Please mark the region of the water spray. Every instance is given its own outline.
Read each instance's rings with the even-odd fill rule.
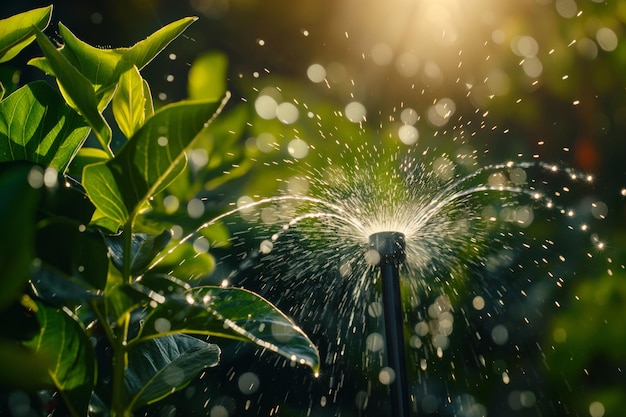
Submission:
[[[370,235],[369,240],[370,250],[375,250],[381,258],[378,264],[381,272],[383,311],[385,323],[387,355],[388,365],[395,373],[395,378],[390,385],[390,392],[392,413],[393,417],[408,417],[410,405],[403,328],[402,308],[399,275],[399,268],[406,258],[405,247],[405,235],[398,232],[380,232]]]

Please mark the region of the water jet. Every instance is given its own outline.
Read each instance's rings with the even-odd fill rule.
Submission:
[[[369,249],[376,251],[379,257],[378,265],[380,269],[383,307],[385,327],[388,366],[395,372],[395,378],[390,385],[390,399],[393,417],[408,417],[410,400],[408,390],[407,368],[405,353],[401,296],[399,276],[399,268],[406,258],[405,247],[405,235],[399,232],[384,231],[369,235]]]

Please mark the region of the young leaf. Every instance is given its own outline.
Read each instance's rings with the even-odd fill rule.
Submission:
[[[90,82],[58,51],[41,31],[36,32],[37,41],[45,56],[48,64],[52,69],[62,90],[71,101],[71,102],[84,117],[92,128],[102,147],[110,156],[114,156],[109,147],[112,133],[109,126],[98,109],[98,101],[95,94],[94,89]]]
[[[303,332],[286,316],[270,303],[256,294],[243,289],[205,286],[191,289],[184,292],[181,297],[172,297],[154,309],[145,320],[137,340],[143,340],[161,335],[166,327],[169,334],[183,333],[211,335],[255,343],[262,347],[275,352],[298,363],[309,366],[316,372],[319,367],[319,355],[317,349]]]
[[[33,167],[29,164],[8,165],[3,163],[0,175],[0,193],[3,197],[0,201],[0,227],[5,237],[0,242],[0,312],[13,301],[17,299],[28,279],[34,257],[35,211],[39,197],[39,192],[28,184],[28,177]]]
[[[219,347],[186,335],[171,335],[149,340],[133,347],[129,355],[129,367],[127,371],[125,380],[128,394],[130,398],[128,409],[134,410],[145,405],[153,403],[185,387],[203,369],[217,365],[219,361],[220,351]]]
[[[97,101],[97,108],[101,111],[108,105],[121,75],[134,66],[140,70],[146,65],[163,49],[173,40],[181,34],[197,18],[187,17],[171,23],[154,33],[144,40],[139,42],[130,48],[103,49],[94,47],[84,42],[74,35],[68,28],[61,24],[59,26],[59,31],[65,44],[58,52],[86,78],[91,85]],[[58,77],[57,70],[50,61],[50,59],[46,54],[46,58],[38,58],[31,60],[29,64]]]
[[[52,5],[46,7],[35,9],[15,15],[5,19],[0,20],[0,63],[10,60],[35,39],[35,32],[33,28],[37,28],[43,31],[49,23],[52,11]]]
[[[54,168],[60,172],[64,172],[79,148],[85,140],[89,131],[89,127],[79,115],[65,103],[56,91],[43,81],[38,81],[26,85],[13,93],[0,103],[0,160],[4,161],[19,160],[26,160]]]
[[[169,24],[155,32],[147,38],[134,45],[124,53],[122,61],[117,69],[120,74],[134,65],[138,68],[141,69],[151,61],[169,44],[187,29],[187,27],[197,20],[197,17],[185,17]]]
[[[121,131],[127,138],[131,138],[134,133],[139,129],[146,119],[146,99],[144,96],[144,81],[138,71],[137,67],[133,66],[121,75],[117,89],[113,97],[112,108],[115,119]]]
[[[83,184],[92,201],[104,214],[117,221],[124,223],[153,196],[167,186],[184,167],[184,151],[200,131],[204,129],[221,110],[228,96],[222,102],[204,101],[192,101],[173,103],[158,110],[124,146],[116,157],[104,163],[90,165],[85,168],[83,174]]]
[[[122,74],[113,98],[113,115],[117,124],[124,135],[129,139],[141,126],[146,118],[146,100],[144,96],[144,83],[137,67],[133,66],[132,68]]]
[[[28,341],[25,345],[47,356],[51,362],[48,371],[49,380],[61,394],[70,413],[75,417],[87,415],[88,406],[95,383],[96,369],[95,356],[91,342],[78,322],[67,314],[63,310],[49,307],[38,301],[29,298],[24,301],[25,306],[31,309],[36,315],[41,327],[39,332],[33,339]]]

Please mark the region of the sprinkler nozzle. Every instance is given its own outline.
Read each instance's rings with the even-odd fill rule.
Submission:
[[[372,234],[369,238],[370,249],[378,252],[380,259],[379,264],[392,264],[397,265],[403,262],[406,258],[405,246],[406,247],[404,234],[399,232],[386,231]]]

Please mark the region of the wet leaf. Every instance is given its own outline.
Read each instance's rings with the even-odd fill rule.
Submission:
[[[5,19],[0,20],[0,63],[5,62],[15,57],[18,53],[35,39],[35,32],[34,28],[41,30],[45,29],[49,23],[52,12],[52,6],[48,6],[41,8],[35,9],[15,15]]]
[[[210,335],[254,343],[298,363],[309,366],[316,372],[319,367],[319,355],[315,346],[295,323],[262,297],[244,289],[213,287],[206,286],[194,288],[184,292],[182,297],[170,298],[151,312],[144,322],[139,336],[139,340],[157,337],[167,329],[167,333],[185,333]]]
[[[66,99],[72,105],[82,114],[92,128],[101,145],[105,151],[112,155],[112,152],[109,147],[112,133],[109,126],[98,109],[98,101],[95,93],[90,81],[59,52],[42,32],[38,31],[36,35],[37,41],[47,60],[48,65],[52,70],[62,90]]]
[[[30,269],[34,258],[35,212],[40,193],[28,184],[27,178],[32,168],[31,164],[2,164],[0,172],[0,193],[3,197],[0,201],[0,227],[3,232],[3,237],[0,241],[0,311],[17,298],[29,278]]]
[[[171,238],[171,234],[169,230],[165,230],[159,235],[149,235],[141,233],[133,234],[131,240],[130,267],[130,271],[134,276],[138,275],[151,263],[155,256],[167,246]],[[121,234],[107,237],[106,240],[111,255],[111,259],[113,263],[119,270],[123,270],[124,260],[124,238]]]
[[[220,351],[219,347],[186,335],[172,335],[149,340],[133,347],[129,355],[129,367],[126,373],[126,384],[127,392],[130,398],[128,409],[133,410],[145,405],[153,403],[185,387],[203,369],[217,365],[219,361]]]
[[[226,100],[221,102],[207,101],[191,101],[174,103],[162,108],[154,114],[126,144],[116,157],[106,162],[87,166],[83,173],[83,184],[92,201],[104,215],[123,224],[154,195],[167,186],[184,168],[185,155],[184,151],[199,133],[221,109]]]
[[[91,395],[95,384],[96,370],[95,356],[91,342],[78,322],[60,309],[48,307],[39,301],[27,299],[24,304],[34,311],[41,326],[40,331],[32,340],[28,341],[25,345],[46,356],[50,363],[48,370],[49,381],[59,392],[63,398],[68,409],[73,416],[86,416]]]
[[[115,119],[120,129],[125,136],[129,139],[139,129],[146,119],[146,102],[144,85],[144,81],[138,71],[137,67],[133,66],[121,75],[117,89],[113,98],[112,108]]]
[[[43,81],[39,81],[26,85],[13,93],[0,103],[0,157],[3,161],[20,160],[26,160],[54,168],[61,172],[64,171],[89,133],[89,127],[79,115],[65,103],[56,91]]]

